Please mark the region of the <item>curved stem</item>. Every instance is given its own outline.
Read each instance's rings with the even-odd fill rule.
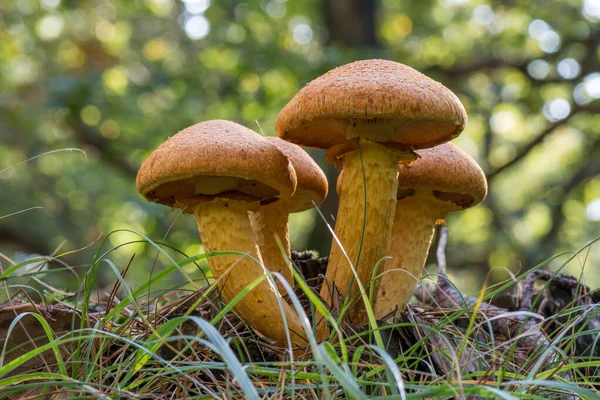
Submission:
[[[288,229],[288,205],[284,200],[280,200],[273,203],[259,207],[259,211],[249,212],[250,222],[258,243],[263,263],[268,270],[272,272],[279,272],[293,288],[294,284],[292,267],[289,261],[291,250]],[[280,282],[276,282],[280,293],[284,294],[286,293]],[[283,253],[276,240],[277,236],[283,247]]]
[[[227,251],[238,251],[248,256],[232,255],[219,255],[209,258],[209,265],[215,278],[220,278],[219,283],[223,299],[228,302],[245,289],[253,281],[267,272],[260,263],[262,260],[250,226],[246,202],[224,199],[216,199],[211,201],[202,203],[194,207],[197,223],[205,250],[210,252]],[[282,307],[290,332],[293,347],[306,346],[307,342],[302,336],[304,331],[299,317],[287,302],[281,300],[269,278],[262,281],[237,303],[234,309],[238,316],[262,334],[271,339],[281,346],[287,346],[287,338],[280,306]]]
[[[433,211],[431,205],[418,198],[409,198],[398,201],[395,212],[392,235],[389,251],[391,259],[387,261],[378,275],[381,275],[375,303],[375,314],[378,319],[382,319],[393,311],[403,309],[412,295],[424,268],[428,252],[431,245],[434,232],[435,223],[440,210]]]
[[[358,279],[367,287],[371,279],[375,265],[388,254],[394,211],[396,205],[398,164],[402,155],[396,151],[364,139],[359,139],[359,150],[348,153],[343,156],[344,180],[341,190],[338,214],[335,229],[335,233],[344,250],[334,239],[325,281],[322,287],[321,296],[331,306],[357,294],[356,282],[352,284],[354,277],[352,266],[357,270]],[[350,315],[354,324],[367,323],[367,316],[364,304],[360,298],[355,305],[350,308]],[[328,333],[328,326],[322,322],[317,331],[319,340],[325,339]]]

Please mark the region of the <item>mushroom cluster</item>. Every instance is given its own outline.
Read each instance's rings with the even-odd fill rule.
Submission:
[[[459,135],[466,124],[466,112],[457,97],[446,87],[405,65],[386,60],[364,60],[341,66],[310,82],[279,113],[275,127],[278,137],[264,137],[235,123],[226,121],[206,121],[185,129],[167,140],[144,161],[137,176],[137,189],[149,200],[194,213],[205,250],[217,254],[208,260],[225,302],[229,301],[254,282],[263,277],[234,307],[234,311],[251,326],[278,345],[285,346],[289,337],[296,348],[304,347],[307,342],[300,318],[282,296],[285,286],[264,276],[272,272],[294,286],[287,222],[289,213],[303,211],[319,204],[327,196],[327,181],[323,172],[299,145],[326,149],[328,162],[343,170],[337,185],[340,200],[328,268],[320,294],[328,306],[333,307],[339,297],[350,305],[348,315],[352,323],[361,324],[367,321],[366,305],[358,295],[358,284],[374,289],[373,307],[376,317],[382,318],[402,308],[409,299],[420,276],[431,241],[434,223],[449,213],[473,206],[482,201],[487,191],[485,176],[473,160],[454,145],[445,143]],[[318,318],[317,335],[321,341],[327,337],[330,327]]]

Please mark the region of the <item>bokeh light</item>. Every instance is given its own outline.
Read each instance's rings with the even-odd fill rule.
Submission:
[[[185,6],[186,11],[192,14],[201,14],[205,12],[209,8],[210,4],[210,0],[182,0]]]
[[[588,218],[592,221],[600,221],[600,198],[589,203],[586,208],[586,214]]]
[[[571,106],[569,102],[565,99],[561,98],[557,98],[552,100],[544,105],[543,111],[544,115],[549,121],[554,122],[568,117],[571,111]]]
[[[187,18],[184,24],[185,31],[189,38],[193,40],[199,40],[205,38],[209,34],[210,30],[210,24],[204,15],[194,15],[188,18]]]
[[[36,25],[36,31],[39,37],[43,40],[50,41],[58,38],[62,32],[64,25],[64,19],[60,14],[56,13],[52,13],[46,15],[40,19]]]
[[[572,79],[576,78],[579,74],[581,69],[579,63],[575,59],[571,58],[565,58],[558,63],[557,68],[558,73],[565,79]]]

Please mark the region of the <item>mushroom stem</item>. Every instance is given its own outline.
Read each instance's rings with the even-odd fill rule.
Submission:
[[[389,249],[389,254],[392,258],[385,263],[379,273],[381,277],[375,301],[375,314],[378,319],[382,319],[393,311],[403,309],[411,297],[423,271],[430,246],[433,238],[435,223],[441,213],[435,205],[421,198],[410,197],[398,201],[394,217],[392,237]]]
[[[289,209],[288,204],[285,200],[281,199],[270,204],[261,206],[258,211],[250,212],[249,215],[251,225],[256,237],[264,265],[269,271],[280,273],[293,288],[294,282],[293,275],[289,261],[291,251],[288,230],[288,215]],[[278,290],[282,294],[286,293],[281,282],[277,281]],[[285,253],[283,253],[275,238],[279,237]]]
[[[214,278],[220,278],[219,283],[223,299],[228,302],[241,292],[253,281],[266,273],[261,263],[261,257],[249,222],[247,202],[217,198],[210,201],[200,203],[193,208],[201,238],[206,251],[212,252],[221,251],[237,251],[247,255],[220,255],[209,258],[209,264]],[[287,346],[287,338],[280,306],[286,318],[293,347],[305,347],[307,343],[302,335],[304,331],[300,319],[290,305],[281,299],[270,280],[266,279],[262,281],[237,303],[234,310],[245,322],[280,346]]]
[[[350,266],[355,268],[360,281],[367,289],[376,264],[388,254],[394,212],[397,198],[398,174],[398,165],[403,153],[361,138],[359,142],[359,150],[343,154],[344,181],[341,188],[339,206],[335,229],[335,233],[344,250],[343,251],[334,239],[325,281],[320,294],[330,307],[337,303],[336,299],[351,299],[357,292],[356,281],[350,286],[354,276]],[[350,308],[350,314],[353,323],[358,324],[367,322],[366,308],[360,298],[357,305]],[[317,331],[319,340],[325,339],[328,333],[327,324],[321,321]]]

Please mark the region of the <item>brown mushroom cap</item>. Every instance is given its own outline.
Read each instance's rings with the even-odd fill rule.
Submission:
[[[439,200],[445,201],[452,211],[457,211],[475,206],[485,199],[487,192],[487,181],[483,172],[477,163],[461,149],[452,143],[445,143],[435,147],[418,151],[420,158],[408,166],[399,164],[398,187],[398,200],[416,195],[421,196],[431,195]],[[336,190],[340,193],[343,171],[337,179]]]
[[[213,120],[196,124],[181,131],[159,146],[143,163],[137,175],[136,184],[138,190],[147,200],[174,207],[181,207],[194,204],[201,200],[216,197],[225,197],[248,201],[274,200],[279,197],[288,197],[295,191],[296,181],[294,170],[287,158],[259,134],[234,122],[219,120]]]
[[[458,99],[449,89],[412,68],[392,61],[380,60],[364,60],[341,66],[315,79],[298,92],[279,114],[276,123],[276,129],[279,137],[298,144],[326,149],[347,140],[347,131],[358,122],[376,125],[385,125],[394,131],[394,141],[415,149],[431,147],[452,139],[460,134],[466,123],[466,112]]]
[[[420,158],[407,167],[403,165],[399,165],[399,176],[398,199],[415,195],[427,195],[431,194],[436,198],[445,202],[455,211],[472,207],[480,203],[487,196],[487,180],[479,165],[469,155],[452,143],[446,143],[435,147],[419,151]]]
[[[268,141],[285,155],[289,160],[294,168],[297,178],[297,183],[296,190],[288,201],[289,210],[291,213],[304,211],[311,208],[316,204],[320,204],[325,198],[328,192],[328,183],[325,174],[307,152],[297,145],[282,140],[277,137],[265,137]]]

